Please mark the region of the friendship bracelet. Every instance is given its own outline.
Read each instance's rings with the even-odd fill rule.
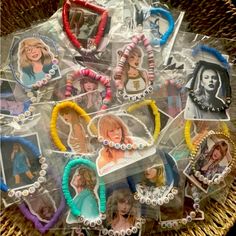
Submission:
[[[109,235],[107,236],[114,235],[128,235],[137,234],[140,229],[141,231],[142,224],[145,224],[146,221],[145,218],[140,217],[136,219],[134,226],[131,227],[125,230],[116,231],[116,230],[104,228],[101,230],[101,234],[104,235]]]
[[[230,173],[233,166],[236,162],[236,147],[232,139],[227,135],[221,132],[216,132],[212,131],[204,137],[198,145],[196,149],[191,153],[190,158],[191,158],[190,163],[195,177],[200,181],[207,185],[218,184],[223,181],[226,176]],[[216,150],[219,150],[221,157],[224,158],[229,150],[231,149],[232,155],[232,160],[228,166],[224,168],[224,170],[220,174],[216,172],[214,175],[217,175],[217,177],[208,178],[208,176],[204,176],[201,172],[201,169],[197,170],[195,166],[197,161],[195,156],[200,155],[199,159],[201,158],[201,154],[203,155],[202,153],[198,154],[199,150],[201,151],[201,145],[205,143],[206,142],[208,138],[212,137],[213,136],[219,136],[221,141],[218,142],[223,142],[222,146],[220,143],[218,144],[219,148]],[[210,158],[212,158],[214,151],[217,147],[214,146],[217,144],[215,144],[204,159],[207,160],[207,157],[210,152],[211,154]],[[217,160],[213,159],[213,164],[218,161],[218,158]],[[226,154],[224,155],[221,153],[226,150]],[[229,149],[228,145],[232,145]],[[201,167],[199,163],[199,167],[202,168],[202,165]],[[225,150],[222,149],[225,148]],[[223,139],[224,141],[221,140]]]
[[[229,106],[231,103],[232,94],[231,93],[230,78],[228,70],[229,66],[227,60],[214,48],[209,47],[205,45],[200,45],[193,49],[193,56],[195,56],[201,51],[206,52],[215,57],[224,67],[222,67],[219,65],[212,63],[200,60],[197,64],[195,68],[193,73],[193,77],[191,81],[189,91],[189,95],[193,102],[202,110],[214,112],[220,112],[225,110],[229,108]],[[225,91],[225,97],[224,102],[222,99],[218,99],[216,94],[215,93],[213,98],[212,96],[211,99],[215,99],[216,106],[212,105],[208,106],[201,97],[201,96],[196,94],[196,91],[194,91],[194,87],[196,83],[196,81],[201,79],[201,78],[203,71],[198,79],[198,76],[199,72],[202,68],[206,68],[213,71],[213,72],[217,74],[215,75],[218,79],[219,86],[214,86],[218,89],[220,85],[220,80],[221,82],[221,86]],[[200,83],[202,81],[200,81],[198,87],[198,93],[200,93],[200,85],[202,88],[202,90],[205,89]]]
[[[158,16],[159,14],[165,18],[168,22],[169,26],[166,32],[162,35],[160,39],[155,37],[155,38],[151,40],[151,44],[155,46],[158,45],[162,46],[163,45],[165,44],[172,33],[173,33],[175,24],[174,19],[171,13],[163,8],[157,8],[151,7],[150,10],[150,15],[156,15]],[[154,25],[150,28],[154,30],[155,30],[155,26]]]
[[[107,113],[103,115],[98,115],[92,118],[89,123],[88,126],[88,130],[91,136],[93,137],[97,137],[99,142],[101,142],[104,146],[108,146],[112,148],[119,149],[124,150],[122,151],[129,150],[135,150],[140,149],[140,150],[151,146],[154,144],[154,140],[151,134],[145,125],[139,120],[135,117],[127,113],[123,113],[115,114],[111,113]],[[105,139],[99,132],[99,121],[105,116],[112,116],[113,121],[120,125],[122,124],[123,126],[125,125],[121,118],[122,117],[126,117],[130,118],[135,121],[144,128],[145,132],[150,139],[150,140],[144,143],[137,143],[139,144],[133,143],[126,143],[128,144],[122,143],[116,143],[112,141]],[[97,119],[99,119],[97,126],[98,132],[95,133],[93,130],[94,121]]]
[[[139,100],[143,98],[153,91],[152,84],[153,86],[153,81],[155,77],[154,70],[155,65],[154,56],[153,50],[149,42],[149,41],[143,33],[142,35],[134,36],[132,39],[132,43],[128,44],[125,48],[116,68],[114,78],[116,81],[116,85],[118,88],[118,94],[124,98],[122,99],[128,100],[126,99],[133,101]],[[124,72],[124,68],[130,54],[134,48],[136,48],[139,42],[143,42],[145,48],[146,48],[149,66],[147,75],[148,77],[148,84],[147,84],[145,89],[141,93],[133,94],[128,94],[125,90],[124,86],[120,87],[119,87],[118,83],[123,83],[122,78],[122,76]]]
[[[35,227],[36,228],[43,234],[55,225],[59,219],[63,212],[65,208],[65,200],[61,193],[61,200],[58,208],[55,213],[47,224],[42,224],[42,223],[37,216],[33,215],[26,205],[26,203],[21,203],[19,206],[19,207],[21,211],[27,219],[34,223]],[[58,188],[61,184],[61,178],[58,177],[56,180],[56,184],[58,185]],[[41,196],[39,195],[38,195],[39,197]]]
[[[196,142],[196,145],[194,145],[191,139],[191,131],[192,121],[190,120],[186,120],[185,123],[184,133],[185,139],[186,144],[191,152],[193,152],[196,148],[198,144],[198,142]],[[230,136],[230,134],[227,124],[224,122],[220,122],[220,124],[224,135],[225,134],[226,136]],[[199,135],[198,140],[200,140],[204,137],[206,133],[204,131],[203,136],[200,134]]]
[[[66,88],[65,95],[66,97],[70,97],[71,96],[72,86],[73,81],[78,78],[83,81],[83,77],[87,77],[93,79],[94,81],[98,81],[105,87],[106,91],[105,98],[104,96],[102,107],[101,105],[101,110],[103,110],[107,109],[109,104],[110,104],[112,97],[112,93],[110,84],[110,80],[106,77],[98,74],[89,69],[82,69],[73,73],[73,74],[70,79],[69,77],[66,82]]]
[[[58,116],[58,114],[60,111],[62,109],[67,107],[72,109],[72,110],[76,111],[76,113],[84,119],[86,123],[89,123],[91,119],[89,115],[79,106],[74,102],[69,101],[66,101],[59,103],[53,108],[51,116],[50,127],[50,131],[51,137],[56,147],[61,151],[67,151],[67,149],[63,143],[61,141],[58,135],[58,133],[56,127],[57,120]],[[93,124],[92,126],[91,124],[91,130],[93,133],[97,133],[97,131]]]
[[[24,197],[28,196],[29,194],[33,194],[36,190],[36,189],[40,187],[42,183],[46,181],[45,175],[46,177],[48,165],[46,162],[46,158],[42,156],[37,146],[30,141],[23,137],[17,136],[0,136],[0,143],[8,143],[6,142],[13,143],[17,143],[25,147],[30,150],[34,157],[36,157],[41,165],[41,169],[39,172],[39,176],[36,182],[32,183],[33,186],[30,187],[21,191],[19,190],[15,191],[14,189],[10,189],[5,183],[1,183],[1,190],[6,191],[8,192],[8,196],[10,197],[14,197],[19,198],[23,196]]]
[[[140,102],[139,102],[132,105],[128,107],[127,112],[131,112],[143,107],[144,106],[148,106],[150,107],[155,118],[155,126],[154,131],[152,137],[153,135],[154,142],[156,141],[159,135],[161,126],[160,115],[158,108],[155,101],[153,100],[145,100]]]
[[[83,159],[82,160],[80,156],[79,159],[70,160],[65,167],[64,170],[62,182],[62,189],[67,203],[70,208],[73,215],[77,217],[78,217],[79,223],[82,223],[87,226],[94,227],[102,225],[102,221],[106,219],[106,213],[105,215],[106,209],[106,197],[105,186],[104,182],[102,178],[98,177],[96,166],[92,161],[85,159]],[[98,179],[99,183],[99,195],[100,201],[99,208],[100,214],[97,218],[92,220],[86,219],[81,215],[81,212],[74,201],[69,190],[69,178],[71,171],[71,169],[75,167],[76,166],[80,166],[83,165],[93,170],[95,173]],[[82,157],[82,158],[86,158],[87,157]]]
[[[56,46],[53,40],[46,36],[41,35],[37,34],[33,34],[32,36],[28,36],[20,38],[16,38],[13,40],[15,40],[10,49],[9,56],[10,62],[9,66],[12,72],[14,79],[22,86],[27,89],[37,89],[43,86],[44,86],[58,74],[57,78],[58,77],[60,77],[60,73],[58,64],[59,64],[58,56],[59,54]],[[14,62],[14,56],[13,58],[14,53],[18,55],[18,62],[22,55],[19,54],[22,54],[24,50],[25,51],[27,47],[25,45],[21,47],[25,47],[20,51],[18,48],[18,54],[16,50],[19,46],[20,43],[24,42],[28,40],[27,44],[29,44],[28,48],[33,47],[38,48],[41,50],[41,54],[43,55],[38,59],[42,61],[43,67],[42,72],[46,73],[45,74],[45,77],[37,81],[36,83],[32,83],[31,85],[25,85],[23,81],[19,78],[19,72],[15,71],[13,60]],[[22,70],[21,74],[24,74],[27,69],[27,75],[33,77],[34,77],[35,72],[31,69],[32,65],[29,65],[24,68],[20,69]],[[43,59],[44,61],[46,57],[51,59],[51,63],[46,65],[45,65]],[[56,54],[51,53],[50,49],[46,43],[47,43],[51,46],[52,46]],[[45,69],[48,73],[44,72],[44,66],[48,67]],[[18,71],[20,67],[20,65],[19,64],[18,67]],[[45,58],[41,59],[42,56]],[[32,60],[28,59],[26,59],[30,61]],[[28,50],[32,50],[32,48]]]
[[[196,186],[192,186],[194,187],[191,187],[191,191],[193,199],[194,204],[193,205],[193,210],[188,213],[187,216],[181,219],[169,220],[164,221],[160,221],[159,224],[163,229],[177,229],[180,227],[178,226],[183,226],[187,224],[192,222],[194,220],[199,220],[198,215],[198,213],[202,214],[202,216],[201,220],[205,219],[204,218],[204,212],[200,210],[200,195],[199,191]]]
[[[104,34],[105,29],[108,19],[108,11],[105,9],[101,7],[92,4],[86,1],[80,0],[68,0],[64,2],[62,10],[62,16],[64,29],[68,37],[71,42],[81,53],[85,53],[86,54],[95,52]],[[90,48],[84,48],[73,33],[72,32],[70,28],[69,15],[70,9],[72,4],[92,11],[97,13],[101,15],[101,18],[99,24],[97,33]]]

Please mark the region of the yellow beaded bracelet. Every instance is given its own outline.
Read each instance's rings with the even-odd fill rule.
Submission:
[[[191,139],[191,134],[190,134],[192,122],[191,120],[186,120],[185,124],[184,133],[186,143],[190,151],[193,152],[196,148],[196,147],[194,143],[196,143],[196,144],[199,143],[198,140],[200,141],[206,134],[206,132],[204,132],[197,137],[197,140],[193,143]],[[221,128],[223,132],[223,134],[227,135],[228,137],[230,134],[228,127],[225,122],[221,122],[220,125],[221,123]]]
[[[67,149],[63,143],[61,141],[58,135],[57,129],[56,126],[58,115],[58,114],[62,108],[63,109],[67,107],[72,109],[85,120],[86,123],[89,123],[91,119],[89,115],[79,106],[74,102],[70,101],[66,101],[59,103],[53,108],[51,116],[50,125],[50,132],[53,142],[57,148],[61,151],[66,151]],[[97,133],[97,130],[95,126],[93,124],[91,127],[92,132]]]
[[[128,107],[127,112],[131,112],[136,110],[144,106],[150,106],[150,107],[155,118],[155,126],[153,134],[154,143],[156,141],[159,135],[160,131],[161,124],[160,119],[160,114],[158,110],[158,108],[155,101],[153,100],[145,100],[140,102],[139,102],[132,105]]]

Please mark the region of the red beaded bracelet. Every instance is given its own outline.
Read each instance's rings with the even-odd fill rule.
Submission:
[[[102,75],[100,75],[96,73],[91,70],[87,69],[82,69],[73,73],[71,77],[67,79],[66,84],[66,88],[65,95],[66,97],[70,97],[72,94],[71,95],[72,87],[72,82],[77,78],[83,79],[83,77],[88,77],[95,80],[96,81],[100,81],[101,83],[106,89],[105,97],[104,98],[100,110],[104,110],[107,109],[110,102],[112,98],[112,93],[110,85],[110,79]]]
[[[69,1],[65,1],[63,5],[62,16],[64,29],[71,43],[83,53],[90,53],[96,51],[97,48],[104,34],[105,28],[107,23],[108,15],[108,11],[105,9],[89,3],[87,1],[83,0],[67,0]],[[100,20],[97,33],[93,41],[93,45],[89,48],[84,48],[73,33],[72,32],[70,27],[69,14],[70,9],[72,4],[80,7],[88,9],[92,11],[101,15],[101,20]]]

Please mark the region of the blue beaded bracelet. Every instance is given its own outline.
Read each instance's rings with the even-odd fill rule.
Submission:
[[[79,217],[78,219],[79,223],[83,223],[88,226],[93,227],[97,226],[102,224],[102,219],[103,221],[106,217],[105,213],[106,211],[106,198],[105,185],[103,179],[99,177],[98,176],[95,163],[87,159],[83,159],[87,157],[80,157],[80,159],[78,159],[70,160],[65,167],[64,170],[62,181],[62,190],[65,197],[66,201],[69,206],[71,210],[71,212],[74,216]],[[86,166],[94,171],[99,181],[99,191],[100,205],[99,203],[100,218],[95,220],[84,219],[81,215],[81,211],[80,210],[75,203],[70,193],[69,188],[69,178],[71,171],[72,168],[79,165],[83,165]]]
[[[39,173],[40,176],[38,177],[37,181],[32,184],[28,189],[25,189],[21,191],[20,190],[16,191],[12,189],[10,189],[8,185],[1,180],[0,182],[1,190],[5,192],[8,192],[8,196],[11,197],[15,197],[19,198],[22,196],[27,196],[35,192],[35,189],[40,187],[41,183],[45,182],[46,180],[45,175],[46,177],[46,171],[48,167],[46,163],[46,158],[42,156],[39,149],[35,144],[28,140],[24,137],[18,136],[0,136],[0,143],[8,142],[13,143],[17,143],[25,147],[30,150],[33,156],[39,159],[39,163],[41,164],[41,169]]]
[[[150,10],[150,14],[152,15],[156,15],[160,14],[162,16],[168,21],[169,25],[168,29],[167,30],[162,36],[160,39],[156,38],[152,39],[151,42],[152,45],[159,45],[161,46],[165,44],[172,33],[173,33],[175,24],[174,21],[174,19],[171,13],[163,8],[156,8],[152,7]]]

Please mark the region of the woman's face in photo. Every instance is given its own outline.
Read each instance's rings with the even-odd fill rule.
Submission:
[[[144,174],[145,174],[146,179],[151,180],[155,178],[156,178],[157,172],[158,171],[154,168],[148,168],[146,169]]]
[[[42,53],[41,48],[40,48],[36,46],[26,46],[25,48],[25,52],[27,57],[29,60],[34,62],[39,61],[42,56]]]
[[[75,176],[73,181],[73,185],[76,187],[83,187],[85,183],[84,182],[84,178],[80,175],[79,174]]]
[[[205,89],[206,91],[211,92],[215,91],[218,87],[218,78],[216,72],[210,69],[208,69],[203,71],[202,76],[201,84]]]
[[[220,147],[216,147],[213,152],[212,155],[212,159],[215,161],[221,160],[222,158],[222,154],[220,150]]]
[[[68,112],[65,112],[62,116],[63,120],[67,123],[69,124],[72,123],[72,114]]]
[[[13,147],[13,151],[19,151],[20,149],[19,150],[19,145],[18,144],[14,144]]]
[[[118,201],[117,206],[118,210],[118,214],[123,216],[127,215],[130,211],[131,207],[131,203],[130,203],[129,199],[120,199],[122,200]]]
[[[89,81],[88,81],[84,83],[84,90],[87,92],[94,91],[97,87],[97,85],[96,84]]]
[[[122,138],[122,131],[121,127],[115,127],[117,128],[112,128],[108,130],[107,135],[111,142],[112,141],[115,143],[120,143]]]
[[[133,53],[133,54],[129,56],[128,61],[129,65],[136,68],[139,66],[140,62],[140,58],[137,53]]]

